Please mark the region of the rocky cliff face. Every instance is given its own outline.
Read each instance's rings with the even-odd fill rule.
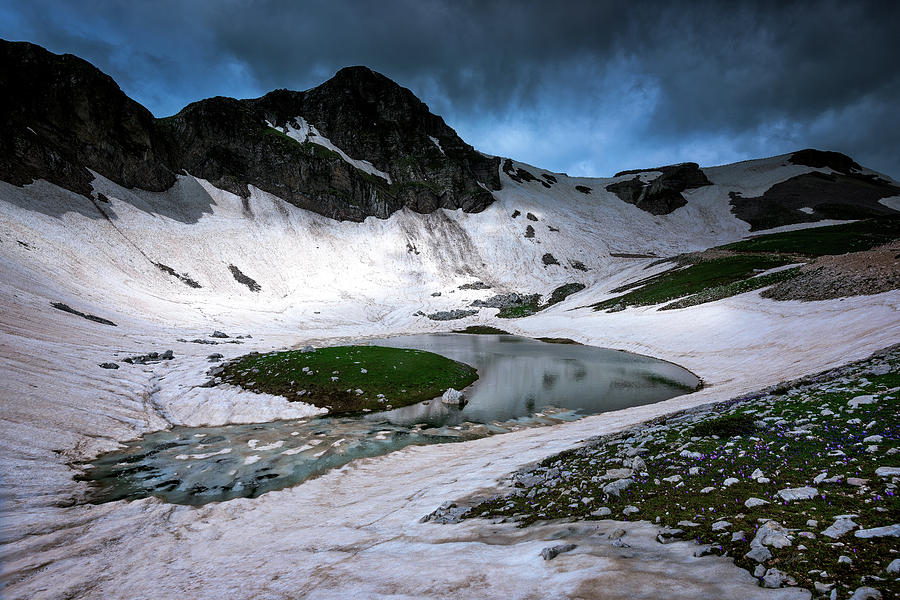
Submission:
[[[218,97],[193,103],[172,117],[157,119],[121,91],[113,80],[85,61],[70,55],[56,55],[32,44],[0,41],[0,59],[6,68],[0,72],[0,179],[19,186],[41,178],[86,196],[92,196],[90,169],[126,187],[161,191],[173,185],[176,173],[185,172],[206,179],[219,187],[246,197],[250,184],[296,205],[335,219],[360,221],[369,215],[384,218],[405,206],[422,213],[444,208],[478,212],[494,201],[491,191],[500,189],[499,159],[479,154],[407,89],[364,67],[345,68],[323,85],[303,93],[279,89],[253,101]],[[303,123],[316,129],[318,137],[287,136]],[[359,161],[368,161],[383,177],[359,168]],[[326,147],[328,141],[344,155]]]

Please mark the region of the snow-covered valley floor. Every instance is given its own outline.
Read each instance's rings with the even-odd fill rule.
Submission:
[[[553,525],[525,530],[476,520],[444,526],[418,521],[444,502],[491,490],[505,474],[586,439],[670,412],[720,400],[861,358],[899,341],[898,292],[811,303],[770,301],[754,292],[682,310],[631,309],[611,315],[577,307],[608,297],[610,288],[643,275],[651,260],[613,259],[608,252],[656,252],[663,256],[737,239],[747,231],[720,203],[725,192],[709,187],[695,192],[685,212],[659,219],[611,199],[534,197],[516,188],[479,216],[441,211],[430,216],[401,213],[388,220],[351,224],[365,234],[352,237],[349,226],[283,208],[276,199],[253,196],[249,218],[239,199],[215,190],[210,215],[191,225],[171,222],[114,200],[127,192],[100,180],[114,205],[116,220],[89,219],[70,212],[58,218],[4,202],[0,217],[0,439],[2,446],[2,582],[4,598],[548,598],[800,598],[802,590],[762,590],[753,577],[721,557],[694,558],[691,543],[657,544],[652,524],[635,528],[630,556],[583,541],[588,550],[543,561],[539,551],[556,540],[591,538],[584,525]],[[357,461],[293,488],[197,508],[169,505],[155,499],[92,505],[76,504],[81,489],[68,465],[173,423],[194,425],[262,421],[309,415],[309,406],[234,390],[201,387],[210,351],[233,357],[247,352],[456,328],[459,324],[490,323],[521,335],[556,337],[653,356],[685,366],[704,380],[704,390],[660,403],[464,443],[409,448],[381,457]],[[582,276],[588,288],[546,311],[525,319],[497,322],[489,309],[462,322],[443,323],[412,316],[418,310],[455,308],[478,293],[457,290],[458,284],[480,278],[498,289],[551,289],[577,273],[539,268],[541,254],[586,261],[592,270]],[[540,247],[520,235],[525,223],[508,219],[517,207],[560,229],[560,239],[539,231]],[[105,371],[98,363],[169,348],[174,360]],[[178,340],[205,337],[214,329],[254,336],[243,344],[202,345]],[[204,289],[195,292],[148,264],[147,255],[203,281]],[[259,295],[242,291],[223,267],[231,261],[264,286]],[[49,307],[55,300],[114,321],[114,328]],[[63,193],[45,188],[36,197]]]

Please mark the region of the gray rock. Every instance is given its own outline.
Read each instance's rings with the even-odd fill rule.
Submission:
[[[740,531],[733,532],[731,538],[731,542],[736,542],[745,540],[745,532],[742,530],[738,530]]]
[[[209,355],[208,355],[207,359],[211,362],[216,362],[221,360],[225,357],[220,353],[213,353]]]
[[[608,534],[608,539],[617,539],[622,537],[626,535],[626,530],[622,528],[617,528]]]
[[[106,369],[118,369],[119,365],[113,362],[107,362],[99,364],[100,367]]]
[[[868,539],[886,537],[900,537],[900,524],[894,524],[892,525],[860,530],[856,531],[854,535],[858,538]]]
[[[712,531],[721,531],[728,528],[732,526],[731,522],[723,521],[718,521],[712,524]]]
[[[449,311],[440,311],[426,315],[428,319],[439,321],[455,320],[464,318],[476,314],[478,310],[471,310],[456,309]]]
[[[762,563],[768,560],[772,557],[771,552],[766,548],[762,546],[755,546],[757,547],[752,547],[750,551],[744,555],[746,559],[747,558],[755,561],[755,562]]]
[[[620,479],[607,484],[602,488],[604,493],[608,495],[613,495],[617,497],[621,494],[619,493],[632,485],[633,480],[629,478],[623,478],[625,479]]]
[[[859,527],[860,526],[853,521],[848,517],[838,517],[833,524],[824,530],[822,534],[833,539],[838,539],[847,533]]]
[[[563,544],[542,549],[540,553],[541,557],[546,561],[552,560],[561,553],[569,552],[577,547],[575,544]]]
[[[886,572],[889,574],[900,574],[900,558],[892,560],[886,568]]]
[[[760,564],[759,564],[755,566],[753,573],[754,577],[761,578],[765,574],[767,570],[765,566]]]
[[[767,501],[756,497],[752,497],[745,501],[744,506],[747,508],[753,508],[771,503]]]
[[[300,349],[301,354],[302,353],[308,353],[315,352],[315,348],[311,345],[307,345]]]
[[[590,513],[593,516],[606,516],[610,515],[612,511],[607,507],[604,506]]]
[[[767,588],[778,588],[783,585],[786,575],[779,570],[774,568],[769,568],[763,577],[763,586]]]
[[[229,338],[230,336],[223,332],[218,330],[215,330],[211,335],[210,333],[210,337],[217,338],[226,339],[224,338]]]
[[[622,510],[623,514],[627,516],[633,514],[638,513],[639,509],[636,507],[632,505],[628,505]]]
[[[465,398],[463,393],[453,388],[449,388],[442,394],[441,400],[443,404],[454,405],[463,405],[466,403]]]
[[[803,487],[799,488],[787,488],[777,491],[778,495],[784,500],[789,502],[799,500],[806,500],[814,498],[818,493],[817,488],[807,487]]]
[[[172,350],[166,350],[160,355],[160,359],[165,360],[170,360],[174,358],[174,354]]]
[[[882,600],[882,594],[876,589],[868,586],[864,586],[856,589],[850,598],[850,600]]]
[[[877,476],[881,477],[885,477],[900,476],[900,467],[890,467],[884,466],[882,467],[878,467],[875,472]]]
[[[780,523],[770,520],[760,526],[754,538],[751,542],[751,547],[762,546],[771,546],[777,548],[782,548],[791,546],[791,542],[787,535],[787,531]]]
[[[861,395],[855,397],[848,401],[847,405],[852,408],[856,408],[860,405],[871,404],[876,403],[875,395]]]

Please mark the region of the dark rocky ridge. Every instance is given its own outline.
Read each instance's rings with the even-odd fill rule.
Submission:
[[[342,69],[329,81],[304,93],[279,89],[253,101],[218,97],[193,103],[172,117],[159,119],[125,95],[111,78],[77,56],[53,54],[34,44],[0,41],[0,133],[0,180],[21,186],[41,178],[89,198],[93,194],[90,169],[125,187],[163,192],[175,183],[175,175],[186,172],[247,198],[250,184],[294,204],[335,219],[360,221],[369,215],[384,218],[405,206],[422,213],[444,208],[478,212],[494,201],[490,190],[500,190],[499,159],[480,155],[408,90],[362,66]],[[367,160],[391,177],[392,183],[359,170],[325,147],[294,140],[267,125],[266,120],[281,127],[301,116],[353,159]]]
[[[654,215],[666,215],[688,203],[681,192],[711,184],[697,163],[682,163],[682,164],[646,169],[624,171],[616,173],[614,177],[629,175],[636,175],[633,179],[620,181],[606,186],[606,190],[615,194],[622,200]],[[648,183],[641,182],[638,173],[658,171],[662,174]]]
[[[734,191],[730,193],[732,212],[739,218],[749,223],[752,231],[762,230],[785,225],[829,219],[844,220],[856,220],[894,214],[898,212],[878,202],[882,198],[900,195],[900,187],[874,176],[852,173],[848,175],[823,173],[817,171],[794,177],[774,185],[760,197],[743,197]],[[811,213],[800,211],[801,207],[812,209]]]

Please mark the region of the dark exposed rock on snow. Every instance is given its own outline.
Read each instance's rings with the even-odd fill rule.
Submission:
[[[82,318],[99,323],[112,326],[118,326],[114,322],[100,317],[82,312],[72,308],[64,303],[55,302],[51,302],[51,306],[59,310],[82,317]]]
[[[551,186],[536,177],[530,172],[525,169],[515,167],[511,159],[506,159],[503,163],[503,172],[513,180],[519,183],[532,182],[536,182],[544,184],[544,186],[549,188]]]
[[[56,55],[30,43],[0,41],[0,130],[0,180],[21,186],[41,178],[92,199],[92,170],[125,187],[163,192],[174,184],[176,174],[187,172],[246,198],[251,184],[291,203],[335,219],[360,221],[369,215],[384,218],[405,206],[422,213],[442,208],[481,211],[494,201],[490,190],[499,190],[499,159],[478,154],[409,90],[364,67],[347,67],[320,86],[304,92],[277,90],[257,99],[241,100],[218,97],[193,103],[174,116],[160,119],[122,93],[116,83],[89,63],[71,55]],[[353,159],[366,160],[391,177],[391,183],[356,168],[334,152],[312,142],[300,143],[266,124],[285,127],[300,116]],[[188,221],[200,217],[174,205],[167,216]],[[97,219],[97,212],[84,210],[86,215]],[[439,139],[439,149],[430,138]]]
[[[248,287],[253,292],[257,292],[261,290],[261,286],[254,280],[240,271],[240,269],[234,265],[229,265],[229,269],[236,281]]]
[[[524,237],[527,238],[534,238],[535,236],[535,231],[532,225],[528,225],[525,232]]]
[[[590,194],[592,190],[590,187],[582,185],[576,185],[575,188],[578,191],[585,194]]]
[[[560,264],[556,259],[551,253],[545,253],[542,257],[542,262],[545,266],[556,265]]]
[[[528,220],[535,221],[535,222],[539,220],[533,213],[529,212],[525,215]]]
[[[454,309],[456,310],[444,311],[440,311],[426,315],[428,319],[441,321],[461,319],[476,314],[478,310],[474,310]]]
[[[815,168],[830,168],[840,173],[847,174],[854,171],[860,171],[862,167],[849,157],[839,152],[828,151],[824,151],[813,149],[804,149],[792,154],[788,161],[793,164],[807,166]]]
[[[143,355],[138,355],[124,358],[123,362],[131,364],[149,364],[162,361],[163,360],[170,360],[174,358],[174,354],[172,350],[167,350],[162,353],[153,352]]]
[[[696,163],[683,163],[681,164],[654,168],[619,172],[614,176],[636,175],[633,179],[620,181],[606,186],[606,190],[615,194],[622,200],[654,215],[666,215],[688,203],[680,192],[712,184]],[[660,175],[648,183],[641,182],[639,173],[659,171]]]
[[[100,363],[99,366],[100,368],[113,370],[118,369],[119,369],[119,365],[113,362],[106,362],[104,363]]]
[[[178,279],[190,287],[198,289],[202,287],[198,282],[186,274],[179,273],[172,268],[164,264],[155,261],[154,265],[162,271]]]
[[[879,199],[900,195],[900,187],[873,175],[857,173],[848,169],[847,174],[814,172],[803,174],[773,185],[762,196],[746,198],[735,192],[730,192],[732,212],[739,218],[749,223],[752,231],[772,228],[795,223],[812,222],[828,219],[861,219],[886,215],[895,215],[899,212],[879,203]],[[856,165],[853,161],[843,155],[837,155]],[[844,162],[837,159],[837,165],[841,166]],[[819,164],[823,161],[808,161]],[[806,212],[800,209],[812,209]]]
[[[471,283],[463,284],[458,287],[459,290],[477,290],[490,289],[490,286],[481,281],[477,281]]]
[[[473,307],[486,308],[496,308],[501,309],[524,304],[537,304],[540,300],[540,294],[536,294],[526,295],[515,292],[511,292],[506,294],[499,294],[485,300],[476,300],[469,305]]]

